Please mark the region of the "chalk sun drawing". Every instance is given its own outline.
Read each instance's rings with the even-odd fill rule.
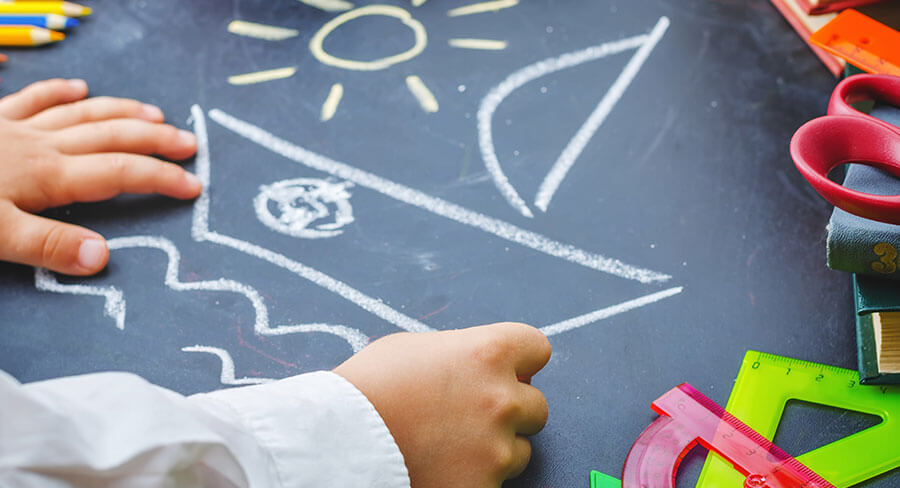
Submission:
[[[598,271],[643,283],[656,283],[668,281],[671,276],[626,264],[618,260],[591,253],[438,198],[318,154],[279,138],[258,127],[233,117],[220,110],[214,109],[208,113],[212,119],[225,128],[273,152],[302,165],[372,190],[399,201],[523,246]],[[195,240],[207,240],[228,246],[292,271],[313,283],[337,294],[367,311],[406,331],[425,331],[433,329],[350,287],[346,284],[285,256],[251,243],[210,231],[208,220],[210,197],[209,193],[211,164],[208,137],[204,114],[198,106],[193,106],[192,118],[198,141],[197,174],[204,184],[203,192],[195,204],[194,223]],[[679,294],[684,287],[676,286],[541,327],[548,336],[571,330]]]
[[[262,223],[271,229],[291,236],[310,239],[332,237],[342,233],[340,228],[354,221],[352,207],[349,201],[351,196],[347,189],[353,185],[348,182],[337,183],[311,178],[297,178],[262,186],[258,195],[253,202],[257,216]]]
[[[330,19],[315,32],[308,43],[308,50],[314,59],[327,66],[345,70],[367,72],[381,71],[409,61],[422,54],[428,46],[427,28],[407,10],[397,6],[380,4],[369,5],[355,8],[354,4],[341,0],[300,0],[300,3],[329,12],[341,12],[335,17]],[[388,17],[396,20],[413,34],[413,43],[409,48],[391,55],[371,60],[348,59],[328,52],[324,47],[326,39],[344,26],[354,21],[372,17]],[[234,20],[229,24],[228,31],[233,34],[265,41],[286,41],[296,36],[297,29],[255,23],[242,20]],[[296,66],[286,66],[230,76],[227,81],[233,85],[247,85],[293,77],[297,70]],[[436,113],[440,106],[437,98],[420,77],[413,74],[405,77],[405,85],[425,113]],[[499,11],[517,5],[519,0],[496,0],[466,5],[448,10],[447,16],[456,17]],[[452,38],[447,41],[450,46],[455,48],[485,51],[501,51],[507,48],[507,41],[498,39],[464,38]],[[344,86],[340,83],[333,83],[321,107],[320,120],[329,121],[335,116],[344,94]],[[411,0],[412,7],[421,7],[426,0]]]
[[[528,218],[533,217],[533,213],[509,181],[502,169],[494,148],[492,130],[493,116],[504,99],[516,90],[531,81],[550,74],[632,49],[636,50],[627,64],[593,111],[564,149],[542,182],[536,195],[534,203],[537,208],[546,212],[553,197],[563,180],[590,140],[605,120],[634,79],[653,50],[659,42],[669,26],[669,18],[661,17],[649,34],[636,36],[602,44],[539,61],[516,71],[495,87],[482,99],[477,115],[479,146],[485,165],[496,187],[512,207]]]

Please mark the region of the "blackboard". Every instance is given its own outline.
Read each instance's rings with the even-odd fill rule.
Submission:
[[[552,410],[548,425],[534,440],[533,463],[511,486],[586,486],[589,469],[618,474],[632,441],[653,418],[650,401],[685,380],[724,405],[745,350],[752,349],[853,368],[855,353],[849,278],[824,267],[824,228],[830,210],[793,169],[787,151],[789,137],[804,121],[823,113],[834,80],[768,2],[762,0],[552,1],[499,2],[496,11],[458,15],[472,0],[387,1],[389,12],[348,20],[322,39],[322,51],[340,59],[374,60],[422,47],[409,59],[380,70],[353,70],[325,63],[308,48],[316,33],[340,15],[293,0],[127,0],[92,4],[96,13],[58,46],[16,52],[1,73],[3,94],[35,80],[57,76],[85,78],[94,94],[131,97],[159,105],[180,128],[206,129],[209,151],[186,163],[191,170],[209,173],[208,194],[195,203],[134,196],[52,210],[46,215],[95,228],[115,244],[107,271],[89,280],[37,274],[29,267],[0,264],[0,368],[25,381],[103,370],[129,370],[182,393],[221,388],[222,350],[233,361],[235,382],[250,382],[336,366],[364,341],[402,330],[447,329],[513,319],[548,328],[555,356],[534,383],[545,392]],[[307,224],[286,225],[276,197],[287,193],[317,194],[330,216]],[[296,37],[269,42],[228,32],[233,19],[296,29]],[[797,455],[829,431],[800,421],[781,445]],[[276,81],[239,85],[228,82],[231,76],[283,68],[294,74]],[[544,211],[536,196],[569,163]],[[432,95],[414,96],[411,75]],[[684,469],[696,476],[700,457],[692,456]],[[95,294],[73,294],[71,285],[87,285]],[[476,48],[457,39],[490,40]],[[888,486],[889,478],[865,486]]]

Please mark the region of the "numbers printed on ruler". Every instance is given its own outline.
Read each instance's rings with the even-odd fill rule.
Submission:
[[[893,419],[900,418],[900,389],[896,386],[878,386],[860,385],[858,372],[850,370],[753,351],[749,351],[745,356],[727,405],[727,410],[761,435],[770,439],[776,432],[786,405],[791,399],[878,416],[882,419],[881,423],[796,457],[796,460],[836,486],[853,486],[900,466],[900,446],[896,441],[900,436],[900,423]],[[738,486],[745,482],[741,474],[735,471],[731,461],[710,454],[707,459],[696,488],[715,488]]]
[[[900,33],[883,24],[852,9],[846,9],[810,36],[810,41],[831,53],[868,72],[900,76]]]

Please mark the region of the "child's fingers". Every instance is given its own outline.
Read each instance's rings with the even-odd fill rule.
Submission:
[[[122,152],[159,155],[168,159],[181,160],[192,156],[196,151],[196,138],[191,132],[179,130],[170,125],[153,123],[134,119],[117,119],[81,124],[60,130],[52,135],[54,146],[61,152],[74,155],[113,152]]]
[[[532,386],[524,384],[518,384],[518,401],[517,403],[520,408],[520,416],[512,421],[517,433],[527,435],[532,435],[536,434],[542,430],[546,424],[549,412],[545,396],[536,388]]]
[[[496,333],[501,334],[501,340],[507,344],[511,353],[510,357],[517,376],[522,380],[527,381],[542,368],[549,360],[551,353],[551,346],[546,336],[536,328],[522,323],[502,323],[488,327],[495,327]]]
[[[75,79],[71,80],[57,79],[52,79],[34,83],[17,92],[0,99],[0,116],[13,120],[25,119],[53,106],[73,102],[85,98],[89,92],[85,80]]]
[[[156,193],[180,199],[196,198],[203,187],[197,177],[175,164],[158,160],[152,157],[125,153],[105,153],[67,157],[54,188],[58,188],[63,200],[51,202],[52,207],[77,201],[81,202],[105,200],[121,193]]]
[[[106,265],[108,258],[108,248],[102,236],[85,228],[48,219],[24,212],[9,202],[0,202],[0,260],[10,261],[49,269],[60,273],[72,275],[89,275],[98,272]]]
[[[163,122],[164,118],[163,112],[157,107],[139,102],[135,100],[109,97],[96,97],[48,109],[29,118],[26,122],[32,127],[47,130],[60,129],[73,126],[77,124],[123,118],[134,118],[156,123]]]

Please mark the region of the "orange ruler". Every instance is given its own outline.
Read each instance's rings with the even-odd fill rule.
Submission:
[[[885,25],[852,9],[847,9],[809,36],[811,42],[867,72],[900,76],[900,32]]]

